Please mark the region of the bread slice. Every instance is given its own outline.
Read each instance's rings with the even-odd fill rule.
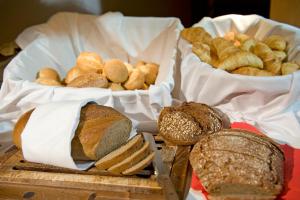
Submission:
[[[109,168],[108,171],[112,172],[113,173],[118,174],[129,168],[130,168],[145,158],[150,153],[149,142],[145,142],[142,148],[141,149],[137,151],[133,154],[125,159],[121,162]]]
[[[88,104],[81,109],[80,119],[78,126],[76,130],[75,135],[71,143],[71,154],[74,160],[98,160],[127,142],[132,128],[132,123],[128,118],[112,108],[95,104]],[[32,112],[32,110],[23,115],[17,122],[13,132],[14,143],[19,147],[21,147],[21,135]]]
[[[96,168],[104,170],[109,168],[114,165],[121,162],[124,158],[128,157],[137,151],[142,147],[143,143],[143,139],[141,135],[139,134],[133,138],[128,142],[124,145],[112,152],[107,155],[95,163]]]
[[[155,153],[153,152],[144,159],[135,165],[128,169],[122,172],[122,174],[127,175],[131,175],[135,174],[149,165],[152,161],[154,157]]]

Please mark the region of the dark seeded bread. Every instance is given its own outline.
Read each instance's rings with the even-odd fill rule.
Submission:
[[[179,145],[190,145],[194,144],[202,137],[206,135],[211,134],[220,130],[224,128],[230,128],[230,121],[228,117],[218,109],[215,109],[204,104],[189,102],[176,107],[165,107],[161,112],[158,120],[159,134],[168,142]]]
[[[190,155],[190,161],[193,168],[203,185],[210,195],[209,199],[275,199],[282,189],[284,180],[283,175],[284,154],[276,143],[265,137],[254,134],[243,130],[233,129],[225,129],[202,138],[194,147]]]

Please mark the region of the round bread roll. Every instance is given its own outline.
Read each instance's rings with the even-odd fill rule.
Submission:
[[[40,79],[50,79],[58,81],[60,81],[60,78],[56,70],[48,67],[46,67],[41,69],[40,69],[37,75],[37,78]]]
[[[79,76],[80,76],[87,73],[87,72],[78,67],[74,67],[70,69],[67,74],[65,78],[65,83],[68,84],[72,81]]]
[[[38,78],[35,82],[43,85],[54,86],[62,86],[62,85],[59,81],[51,79],[42,78]]]
[[[126,65],[128,72],[129,77],[132,72],[134,68],[132,65],[126,62],[123,63]]]
[[[83,70],[91,72],[102,73],[103,69],[104,63],[102,59],[97,53],[91,52],[81,52],[79,56],[77,57],[76,66]]]
[[[87,73],[80,76],[79,76],[70,82],[67,86],[68,87],[75,87],[79,88],[92,87],[103,88],[107,88],[108,86],[108,82],[106,78],[100,74],[94,73]]]
[[[107,61],[104,66],[104,72],[107,78],[111,81],[115,83],[122,83],[126,81],[128,77],[128,71],[126,65],[121,61],[117,59],[112,59],[108,61]]]
[[[136,69],[137,68],[142,65],[146,65],[146,62],[145,62],[141,60],[139,61],[135,64]]]
[[[142,72],[138,69],[134,69],[129,77],[129,78],[124,85],[125,88],[129,90],[142,89],[144,87],[145,77],[144,73]]]
[[[120,91],[125,90],[120,83],[111,83],[109,87],[112,91]]]
[[[137,68],[140,69],[145,75],[145,81],[148,85],[153,84],[154,84],[158,73],[158,65],[153,63],[149,63],[145,65],[141,65]]]

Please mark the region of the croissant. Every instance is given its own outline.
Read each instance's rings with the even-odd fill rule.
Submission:
[[[232,43],[232,42],[226,40],[226,39],[219,37],[217,37],[212,40],[212,44],[216,50],[218,57],[221,61],[226,59],[228,57],[240,51],[241,50]]]
[[[263,67],[263,63],[261,59],[255,55],[249,52],[241,51],[234,54],[233,54],[223,61],[219,63],[218,68],[221,69],[229,71],[231,71],[243,66],[249,66],[262,69]]]
[[[261,42],[259,42],[254,46],[253,50],[254,54],[255,54],[262,59],[265,65],[265,68],[269,71],[275,74],[279,74],[280,73],[281,65],[281,61],[277,58],[272,50],[265,44]]]
[[[264,43],[268,45],[271,49],[276,50],[282,51],[285,50],[286,46],[286,41],[284,40],[282,36],[276,35],[272,35],[270,36],[264,40]]]
[[[242,43],[243,43],[247,40],[251,38],[248,36],[248,35],[240,33],[239,33],[235,35],[235,39]]]
[[[265,70],[261,70],[256,68],[250,67],[243,67],[239,68],[231,72],[234,74],[248,75],[253,76],[273,76],[273,74],[272,73]]]
[[[252,39],[247,39],[249,40],[244,41],[241,46],[241,48],[242,50],[251,52],[256,43],[256,40]]]
[[[286,62],[288,63],[283,63],[281,69],[282,75],[285,75],[290,74],[298,70],[299,70],[299,65],[295,63]]]
[[[210,46],[212,39],[211,35],[207,32],[201,27],[192,27],[190,28],[186,28],[182,31],[181,32],[181,36],[185,39],[191,43],[195,42],[199,42],[204,43]]]
[[[275,51],[277,50],[273,51],[273,54],[281,61],[283,61],[287,56],[287,54],[283,51]]]
[[[201,61],[208,63],[211,63],[210,48],[208,45],[198,42],[194,42],[196,43],[193,43],[192,51],[199,57]]]

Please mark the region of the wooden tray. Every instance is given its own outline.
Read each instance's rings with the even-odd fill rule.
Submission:
[[[95,199],[99,200],[128,199],[145,199],[149,200],[164,199],[185,199],[190,186],[191,170],[188,159],[191,148],[190,146],[166,146],[160,137],[147,133],[143,133],[146,140],[150,142],[152,150],[156,151],[155,158],[151,165],[137,175],[133,176],[116,176],[105,171],[100,171],[93,167],[87,171],[79,171],[40,164],[27,162],[23,160],[21,151],[13,147],[2,156],[0,158],[0,199],[82,199],[91,200]]]

